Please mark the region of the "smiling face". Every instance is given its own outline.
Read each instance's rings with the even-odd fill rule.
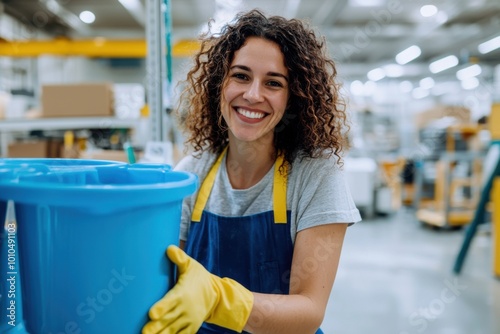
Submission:
[[[243,46],[235,53],[222,89],[221,108],[222,115],[229,128],[230,138],[246,142],[263,141],[273,143],[274,129],[284,115],[289,95],[288,80],[288,71],[285,66],[284,57],[278,45],[271,41],[262,38],[250,37]]]

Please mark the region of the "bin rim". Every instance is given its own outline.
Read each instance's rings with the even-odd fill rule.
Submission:
[[[54,183],[42,181],[26,181],[10,180],[0,181],[0,200],[13,200],[17,203],[23,204],[42,205],[65,207],[83,208],[97,212],[108,212],[127,208],[142,207],[182,201],[185,197],[194,193],[198,186],[198,177],[192,173],[181,171],[169,171],[168,174],[182,176],[181,180],[170,180],[165,182],[130,184],[76,184]]]
[[[45,165],[50,169],[60,169],[65,168],[69,169],[84,168],[88,168],[110,166],[118,166],[127,165],[127,163],[118,161],[93,159],[86,159],[54,158],[0,158],[0,166],[11,166],[16,165],[20,167]]]

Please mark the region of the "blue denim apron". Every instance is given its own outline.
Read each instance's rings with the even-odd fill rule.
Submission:
[[[293,245],[290,233],[290,213],[286,209],[286,190],[287,178],[278,171],[283,159],[280,155],[276,161],[274,169],[273,194],[273,211],[270,211],[242,217],[226,217],[217,215],[204,210],[206,204],[225,153],[227,148],[218,158],[207,175],[201,187],[193,210],[191,226],[185,248],[186,253],[197,260],[209,271],[217,276],[232,278],[253,292],[276,294],[288,294],[289,290],[291,263],[293,254]],[[204,334],[232,334],[236,332],[211,324],[204,323],[197,333]],[[323,334],[320,328],[315,334]]]

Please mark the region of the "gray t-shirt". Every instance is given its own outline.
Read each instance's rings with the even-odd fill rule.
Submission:
[[[333,155],[331,158],[297,159],[293,163],[291,171],[288,176],[287,191],[287,210],[291,211],[291,239],[295,240],[296,233],[304,229],[320,225],[334,223],[354,223],[361,220],[360,214],[353,201],[345,179],[343,170],[337,163],[337,158]],[[268,172],[257,184],[247,189],[233,189],[227,175],[225,156],[216,177],[214,185],[206,205],[205,210],[217,215],[229,217],[236,217],[250,215],[273,210],[272,192],[273,186],[274,166]],[[204,152],[200,157],[186,156],[176,165],[175,169],[194,173],[198,176],[201,184],[218,156],[208,152]],[[180,239],[186,241],[191,221],[191,215],[198,192],[183,200]]]

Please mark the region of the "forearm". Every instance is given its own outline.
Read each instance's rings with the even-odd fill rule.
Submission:
[[[265,334],[269,333],[276,334],[284,333],[289,334],[314,334],[322,323],[328,301],[334,281],[340,257],[341,250],[347,224],[330,224],[303,230],[297,235],[290,279],[290,295],[254,294],[254,304],[245,328],[249,332],[256,334]]]
[[[324,308],[318,308],[311,299],[303,295],[288,295],[262,294],[254,293],[254,303],[252,311],[245,327],[246,331],[256,334],[278,334],[282,333],[291,334],[314,334],[321,324],[324,316]]]

